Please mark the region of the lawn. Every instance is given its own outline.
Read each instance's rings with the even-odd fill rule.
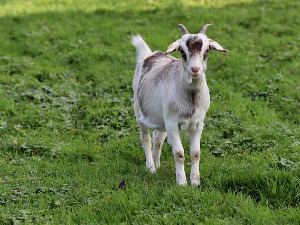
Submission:
[[[200,1],[184,0],[179,1],[137,0],[85,0],[0,0],[0,223],[13,224],[183,224],[300,224],[300,76],[300,3],[296,0],[229,0]],[[136,53],[130,42],[131,35],[139,33],[152,49],[165,51],[170,44],[182,36],[177,23],[183,23],[192,34],[198,32],[206,22],[214,25],[207,30],[207,36],[215,40],[230,52],[226,55],[215,52],[208,58],[207,80],[211,96],[211,106],[207,114],[201,141],[201,159],[200,163],[201,187],[178,186],[175,181],[175,167],[171,149],[167,143],[163,144],[161,167],[156,174],[150,174],[145,168],[145,158],[139,138],[139,130],[134,116],[132,83]],[[183,133],[182,138],[186,156],[185,165],[188,176],[190,171],[188,134]]]

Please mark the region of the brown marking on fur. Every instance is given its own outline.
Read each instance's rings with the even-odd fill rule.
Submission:
[[[162,58],[167,57],[165,58],[170,58],[171,60],[169,63],[162,68],[161,73],[159,73],[154,77],[153,81],[156,86],[158,85],[158,84],[163,78],[167,71],[169,71],[172,66],[172,63],[176,61],[176,60],[167,55],[160,51],[157,51],[156,53],[150,56],[144,60],[143,67],[143,74],[140,79],[139,83],[141,82],[145,74],[149,72],[153,67],[156,62]]]
[[[200,157],[200,152],[196,152],[196,153],[192,155],[191,160],[193,162],[199,161]]]
[[[184,161],[184,154],[181,152],[177,152],[176,155],[176,159],[181,163],[185,162]]]
[[[196,90],[191,90],[188,92],[187,99],[188,100],[186,100],[189,107],[186,108],[186,111],[182,112],[179,116],[182,118],[191,118],[194,114],[196,110],[198,107],[198,91]]]
[[[197,97],[198,91],[194,90],[190,90],[189,93],[190,103],[191,103],[193,107],[197,105],[196,99]]]
[[[193,55],[197,53],[200,53],[202,49],[203,41],[201,39],[197,39],[197,37],[193,36],[195,37],[191,37],[186,41],[186,45],[187,47],[191,53],[191,55]]]
[[[157,143],[157,149],[161,149],[162,145],[162,143]]]
[[[152,68],[154,63],[161,57],[165,56],[164,52],[158,51],[157,52],[150,56],[145,59],[143,64],[143,68],[145,73],[149,72]]]
[[[181,53],[182,59],[185,61],[187,61],[186,53],[184,51],[180,46],[179,50]]]

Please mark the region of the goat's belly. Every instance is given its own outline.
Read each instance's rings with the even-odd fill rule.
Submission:
[[[137,122],[141,123],[149,128],[154,129],[160,130],[161,131],[165,131],[165,125],[163,121],[153,120],[152,121],[150,117],[145,117],[142,115],[141,117],[137,119]]]

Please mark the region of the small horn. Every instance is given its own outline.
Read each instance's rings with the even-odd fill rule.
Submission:
[[[188,34],[189,34],[189,33],[183,24],[178,24],[178,26],[181,30],[183,34],[183,35]]]
[[[206,26],[205,24],[199,33],[206,35],[206,30],[213,24],[206,24]]]

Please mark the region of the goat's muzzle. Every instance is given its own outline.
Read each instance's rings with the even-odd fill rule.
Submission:
[[[193,73],[197,74],[199,72],[200,68],[198,67],[192,67],[191,69]]]

